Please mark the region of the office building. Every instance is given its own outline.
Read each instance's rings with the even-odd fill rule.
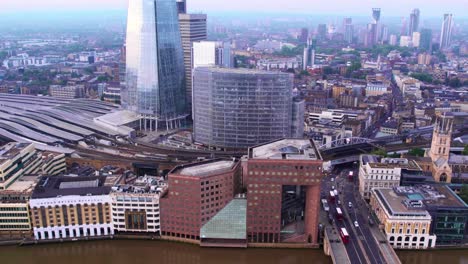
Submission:
[[[349,44],[353,42],[354,32],[354,27],[352,23],[352,18],[345,18],[343,23],[344,25],[344,40]]]
[[[413,32],[412,37],[412,47],[416,47],[416,48],[420,47],[421,35],[419,32]]]
[[[378,219],[387,237],[387,241],[395,248],[400,249],[422,249],[433,248],[436,244],[437,236],[431,233],[431,226],[432,218],[428,211],[425,209],[423,201],[414,198],[416,195],[410,191],[413,187],[396,187],[394,188],[379,188],[371,190],[370,204]]]
[[[52,176],[57,175],[66,171],[66,163],[65,154],[61,153],[43,152],[42,155],[42,174],[44,175],[48,175]]]
[[[179,20],[183,51],[185,71],[186,87],[186,96],[187,106],[190,112],[192,109],[192,80],[193,82],[192,74],[193,66],[192,62],[193,42],[199,41],[203,41],[207,39],[207,15],[203,14],[187,14],[179,14]]]
[[[419,236],[420,248],[425,246],[428,238],[432,241],[426,245],[432,248],[435,244],[438,246],[444,246],[455,245],[460,246],[468,242],[468,231],[466,223],[468,222],[468,205],[446,185],[417,185],[409,187],[399,187],[392,190],[383,190],[375,189],[375,195],[387,198],[391,209],[400,208],[404,205],[409,206],[409,210],[400,217],[408,216],[415,212],[427,212],[431,216],[430,227],[427,222],[414,221],[407,220],[391,226],[389,230],[395,229],[394,238],[394,247],[396,242],[402,246],[407,247],[412,245],[415,236]],[[409,228],[410,234],[410,240],[406,239],[406,234]],[[390,240],[392,235],[387,232],[387,236]],[[371,201],[374,210],[376,204]],[[375,214],[382,214],[381,209]],[[405,204],[398,204],[399,200]],[[387,206],[386,210],[390,209]],[[400,236],[400,241],[397,240]]]
[[[7,188],[0,191],[0,239],[5,240],[10,240],[30,238],[33,237],[32,232],[31,217],[29,211],[29,207],[28,203],[36,184],[37,184],[38,176],[23,176],[18,180],[16,181]]]
[[[413,9],[410,15],[410,19],[409,26],[408,35],[412,36],[414,32],[419,32],[420,14],[420,10],[418,9]]]
[[[359,191],[362,197],[366,199],[370,199],[372,189],[377,188],[392,188],[400,185],[401,169],[410,165],[413,166],[417,166],[416,164],[410,163],[405,159],[385,159],[379,160],[379,156],[369,155],[360,155],[359,180]]]
[[[397,36],[393,34],[391,34],[389,40],[389,45],[394,46],[398,45],[397,44]]]
[[[127,176],[123,182],[113,186],[110,194],[112,215],[112,222],[115,233],[139,233],[148,233],[157,236],[161,235],[160,212],[160,198],[167,190],[167,183],[163,180],[165,178],[148,176],[137,177],[132,174]]]
[[[178,13],[179,14],[185,14],[187,12],[186,1],[187,0],[176,0],[177,7]]]
[[[36,240],[43,240],[73,238],[103,236],[109,236],[114,234],[114,231],[111,218],[111,200],[109,194],[111,188],[115,183],[117,177],[70,177],[58,176],[50,177],[46,176],[41,178],[35,189],[29,202],[33,227],[34,236]]]
[[[231,51],[231,45],[229,42],[213,41],[196,41],[198,42],[193,42],[192,59],[193,66],[191,67],[194,69],[198,67],[209,67],[218,66],[228,68],[233,68],[233,57]]]
[[[302,43],[306,43],[309,37],[309,32],[307,28],[303,28],[302,27],[301,32],[299,36],[299,41]]]
[[[452,34],[453,26],[453,15],[451,14],[444,14],[444,19],[442,23],[442,25],[440,37],[440,49],[445,49],[450,47],[451,43]]]
[[[410,36],[400,36],[400,47],[412,47],[412,37]]]
[[[379,8],[373,8],[372,11],[372,16],[373,20],[371,24],[372,24],[371,29],[372,33],[371,34],[373,38],[369,45],[370,46],[372,46],[378,43],[380,40],[381,35],[380,32],[381,24],[380,26],[381,9]]]
[[[316,40],[311,38],[310,37],[307,41],[307,44],[305,48],[304,46],[303,56],[302,67],[303,65],[303,70],[307,70],[309,67],[314,68],[315,64],[315,59],[316,53],[315,48],[316,50]]]
[[[320,184],[323,177],[322,168],[323,162],[319,152],[312,140],[299,139],[283,139],[249,148],[247,160],[245,165],[247,173],[244,177],[245,186],[247,190],[247,237],[249,243],[298,243],[312,245],[318,245],[318,233],[320,202]],[[289,232],[281,232],[287,229]]]
[[[325,24],[318,24],[317,29],[317,39],[320,40],[325,40],[327,37],[327,25]]]
[[[0,190],[5,190],[11,185],[19,178],[24,175],[31,174],[36,174],[40,172],[42,163],[41,160],[41,155],[35,148],[34,143],[8,143],[0,148]]]
[[[370,23],[368,24],[367,25],[366,32],[364,41],[364,45],[367,47],[372,47],[376,44],[377,32],[378,24],[374,23]]]
[[[384,25],[382,25],[381,28],[381,43],[387,43],[385,42],[389,41],[389,30],[388,26]]]
[[[432,30],[430,29],[425,28],[420,30],[421,35],[420,36],[420,48],[425,50],[426,51],[431,51],[432,49]]]
[[[430,65],[431,63],[432,56],[428,53],[422,53],[418,54],[418,64],[421,65]]]
[[[200,240],[200,228],[205,224],[226,206],[234,197],[234,195],[240,192],[241,176],[241,169],[239,161],[235,160],[216,159],[191,164],[176,166],[168,175],[168,181],[169,189],[166,195],[160,199],[162,236],[171,239],[192,240]]]
[[[84,98],[85,94],[84,87],[84,85],[67,86],[55,85],[51,85],[49,89],[49,92],[52,97],[62,98],[67,99]]]
[[[176,3],[172,0],[130,0],[128,7],[126,46],[126,84],[122,90],[122,106],[126,109],[137,113],[140,119],[140,129],[150,130],[173,129],[182,126],[182,122],[187,117],[186,92],[184,69],[184,62]]]
[[[196,142],[215,148],[233,148],[240,149],[282,138],[297,135],[296,131],[291,131],[293,104],[292,90],[293,76],[287,73],[242,69],[210,68],[201,67],[194,69],[194,138]],[[295,111],[299,114],[303,111]]]

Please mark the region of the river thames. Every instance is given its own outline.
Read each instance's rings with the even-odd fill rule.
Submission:
[[[12,246],[0,247],[0,263],[15,264],[105,264],[128,264],[151,263],[178,264],[287,264],[327,264],[332,263],[331,258],[324,255],[322,250],[302,249],[233,249],[201,248],[195,245],[157,241],[143,241],[115,240],[111,241],[79,242],[56,244],[39,245],[20,247]],[[454,264],[468,264],[468,250],[442,251],[410,251],[398,252],[403,264],[437,264],[441,263]]]

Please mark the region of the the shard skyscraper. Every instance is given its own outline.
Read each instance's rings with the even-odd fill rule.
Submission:
[[[122,104],[124,108],[135,112],[141,117],[140,128],[144,130],[151,130],[172,129],[180,127],[187,114],[184,72],[183,55],[176,2],[175,0],[129,0],[127,24],[126,49],[126,84],[122,91]]]

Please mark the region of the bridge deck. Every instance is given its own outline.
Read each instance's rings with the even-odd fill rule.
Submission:
[[[345,247],[337,230],[333,227],[326,227],[325,230],[326,235],[325,236],[329,243],[330,247],[330,254],[334,263],[339,264],[351,264]]]

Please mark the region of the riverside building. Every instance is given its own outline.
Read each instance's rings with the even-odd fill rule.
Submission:
[[[118,184],[112,188],[110,195],[111,201],[113,227],[116,233],[131,233],[135,234],[148,233],[154,235],[159,236],[161,231],[160,216],[160,198],[167,190],[167,184],[162,177],[144,176],[142,177],[135,177]]]
[[[114,230],[111,218],[111,199],[109,195],[111,188],[115,183],[117,179],[116,177],[75,177],[56,176],[52,177],[42,177],[33,192],[32,197],[29,203],[34,235],[35,240],[70,239],[84,237],[88,237],[109,236],[114,234]]]

